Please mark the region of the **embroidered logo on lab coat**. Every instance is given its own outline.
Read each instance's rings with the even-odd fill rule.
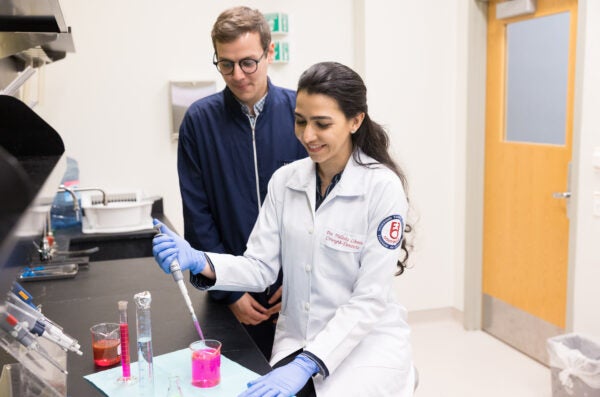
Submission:
[[[404,227],[403,218],[399,215],[391,215],[380,222],[377,231],[377,235],[379,242],[386,248],[391,249],[395,249],[401,244]]]

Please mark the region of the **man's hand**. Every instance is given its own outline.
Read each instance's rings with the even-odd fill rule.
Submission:
[[[271,297],[268,301],[269,305],[273,305],[268,309],[268,311],[266,314],[270,317],[274,314],[279,313],[281,310],[281,306],[282,286],[280,286],[277,290]],[[272,321],[275,323],[277,322],[277,318],[276,318]]]
[[[229,307],[239,322],[248,325],[256,325],[270,318],[269,309],[265,308],[252,297],[249,293],[245,293],[242,297],[235,302],[229,305]]]

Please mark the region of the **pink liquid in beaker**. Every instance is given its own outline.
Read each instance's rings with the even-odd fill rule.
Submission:
[[[206,347],[203,349],[197,350],[192,352],[192,385],[197,387],[204,388],[214,387],[220,383],[220,362],[221,360],[220,349],[215,349]]]

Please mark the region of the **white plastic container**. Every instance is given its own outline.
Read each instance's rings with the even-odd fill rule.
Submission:
[[[84,215],[82,221],[82,232],[86,234],[97,233],[113,233],[128,232],[149,229],[153,229],[151,212],[153,200],[143,199],[141,193],[135,191],[133,192],[106,193],[107,203],[105,206],[102,202],[102,193],[88,192],[88,194],[82,195],[81,204]]]

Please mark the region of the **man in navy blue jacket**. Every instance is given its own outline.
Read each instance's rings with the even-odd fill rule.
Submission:
[[[260,12],[246,7],[235,7],[221,13],[213,26],[212,39],[215,52],[213,62],[225,81],[227,87],[222,91],[192,103],[186,114],[179,131],[178,169],[184,219],[184,237],[195,249],[240,255],[246,250],[246,243],[266,194],[268,181],[275,170],[285,164],[307,156],[306,152],[294,135],[295,92],[273,85],[267,75],[268,65],[273,60],[274,50],[268,23]],[[244,325],[268,360],[270,356],[274,335],[274,322],[280,309],[281,273],[278,282],[262,293],[211,291],[211,298],[227,304],[240,322]],[[191,282],[195,285],[196,281],[192,275]]]

